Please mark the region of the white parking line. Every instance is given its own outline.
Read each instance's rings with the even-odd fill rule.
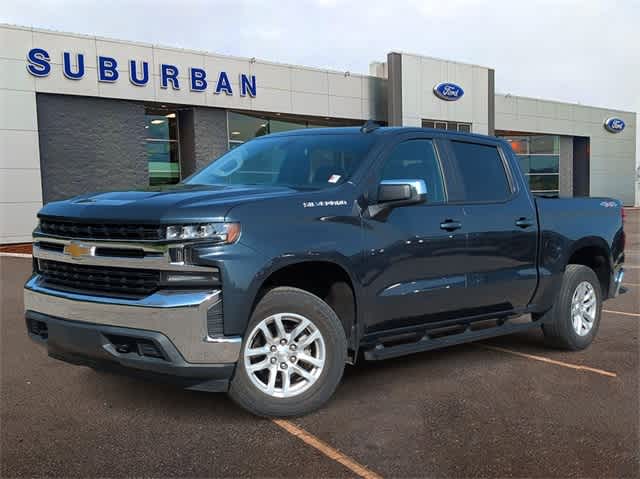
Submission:
[[[544,357],[520,352],[504,348],[482,344],[477,344],[478,346],[486,349],[505,353],[542,362],[576,370],[584,371],[610,377],[617,377],[616,373],[599,369],[586,366],[573,364]]]
[[[271,421],[287,432],[320,452],[331,459],[341,464],[355,474],[365,479],[382,479],[382,476],[372,471],[351,458],[330,446],[321,440],[298,426],[287,420],[277,419]]]
[[[640,314],[638,313],[633,313],[618,311],[611,310],[607,310],[603,309],[602,311],[607,313],[623,315],[638,317],[640,317]]]

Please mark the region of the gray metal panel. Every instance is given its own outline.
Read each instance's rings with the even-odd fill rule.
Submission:
[[[192,108],[182,109],[178,111],[179,142],[180,150],[180,165],[181,177],[185,178],[196,172],[195,155],[194,118],[194,113]]]
[[[573,196],[590,196],[590,143],[592,139],[588,137],[576,137],[573,137],[572,173],[573,181]],[[612,190],[610,196],[616,197],[618,192]]]
[[[403,119],[402,110],[402,55],[398,53],[389,53],[387,57],[388,73],[387,91],[388,105],[388,126],[402,126]]]
[[[36,97],[42,182],[44,203],[90,192],[147,187],[149,181],[147,156],[145,148],[144,106],[141,102],[65,95],[45,94],[38,93]]]
[[[495,134],[495,69],[488,69],[488,131],[487,135],[494,136]]]

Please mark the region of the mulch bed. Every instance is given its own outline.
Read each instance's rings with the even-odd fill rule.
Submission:
[[[32,248],[31,243],[24,243],[20,244],[16,244],[0,245],[0,252],[12,253],[16,253],[31,254],[32,252]]]

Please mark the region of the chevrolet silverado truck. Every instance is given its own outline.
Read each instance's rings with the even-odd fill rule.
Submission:
[[[326,403],[340,383],[345,365],[360,359],[379,360],[541,327],[548,344],[570,350],[582,350],[594,340],[599,326],[603,301],[618,295],[623,275],[624,245],[624,212],[619,201],[607,198],[549,198],[533,196],[509,144],[495,137],[418,128],[382,128],[368,122],[364,127],[312,129],[263,136],[236,147],[179,184],[161,190],[98,193],[47,204],[39,213],[33,240],[33,275],[24,286],[26,325],[29,336],[47,348],[49,356],[75,364],[175,382],[191,390],[227,391],[238,404],[260,416],[304,415]]]

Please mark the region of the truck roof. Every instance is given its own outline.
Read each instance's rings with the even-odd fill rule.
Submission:
[[[348,127],[305,128],[269,134],[268,137],[279,136],[296,136],[325,134],[340,135],[358,134],[369,135],[379,135],[383,136],[414,132],[427,132],[439,135],[471,138],[487,140],[500,141],[496,137],[475,133],[469,133],[430,128],[412,127],[378,127],[365,131],[363,127],[352,126]]]

